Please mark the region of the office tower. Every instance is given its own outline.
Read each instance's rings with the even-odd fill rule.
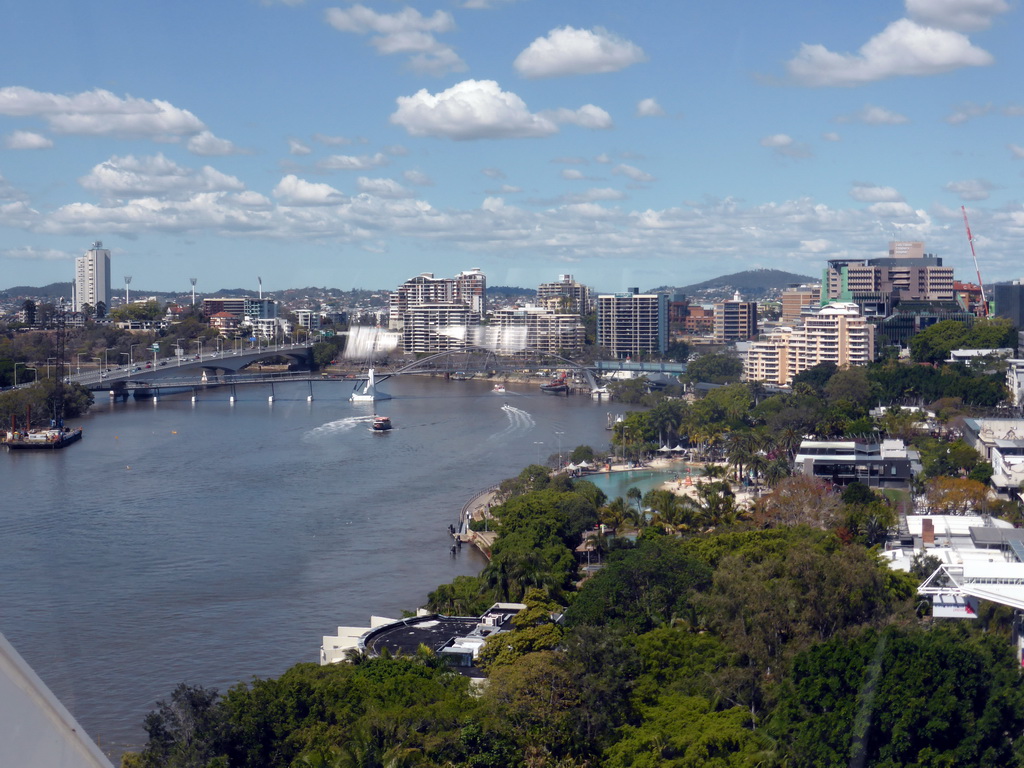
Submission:
[[[727,300],[715,304],[714,315],[714,340],[719,343],[725,343],[735,341],[745,341],[757,336],[757,303],[753,301],[743,301],[737,291],[732,300]]]

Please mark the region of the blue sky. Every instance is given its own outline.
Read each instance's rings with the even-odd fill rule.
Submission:
[[[390,288],[422,271],[444,276],[480,266],[491,284],[534,286],[566,273],[603,291],[684,284],[743,269],[773,267],[816,276],[827,258],[884,256],[889,239],[922,240],[966,281],[974,274],[960,208],[966,205],[984,280],[1019,278],[1024,228],[1024,109],[1021,8],[1004,0],[868,0],[840,5],[801,0],[653,0],[631,5],[603,0],[437,0],[433,3],[282,1],[38,0],[7,5],[0,45],[0,287],[71,279],[74,259],[98,239],[112,251],[115,288],[130,273],[133,288],[186,291],[193,276],[201,292],[226,287],[289,287]]]

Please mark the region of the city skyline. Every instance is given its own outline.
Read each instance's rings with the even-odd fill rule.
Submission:
[[[732,6],[652,1],[636,12],[610,1],[452,0],[410,4],[255,0],[228,7],[189,3],[156,7],[118,1],[69,13],[65,6],[46,0],[20,6],[4,30],[0,89],[0,287],[66,282],[91,241],[102,240],[111,253],[114,285],[124,273],[149,290],[190,292],[189,277],[199,275],[199,291],[263,283],[269,291],[306,285],[386,289],[422,272],[446,275],[479,266],[491,285],[531,285],[569,272],[600,291],[687,284],[746,269],[773,268],[816,276],[827,259],[883,257],[890,240],[922,241],[965,281],[975,276],[960,206],[966,205],[985,282],[1020,278],[1024,101],[1014,101],[1021,11],[1002,0],[882,0],[826,10],[806,0]]]

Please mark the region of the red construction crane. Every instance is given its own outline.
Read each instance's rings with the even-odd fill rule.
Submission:
[[[981,316],[986,317],[988,313],[988,308],[987,301],[974,246],[973,237],[971,232],[965,207],[961,205],[967,237],[970,245],[978,282],[981,294]]]

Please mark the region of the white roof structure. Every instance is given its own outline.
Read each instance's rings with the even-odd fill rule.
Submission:
[[[38,766],[48,768],[113,768],[111,763],[67,710],[2,634],[0,634],[0,751],[5,766]]]

